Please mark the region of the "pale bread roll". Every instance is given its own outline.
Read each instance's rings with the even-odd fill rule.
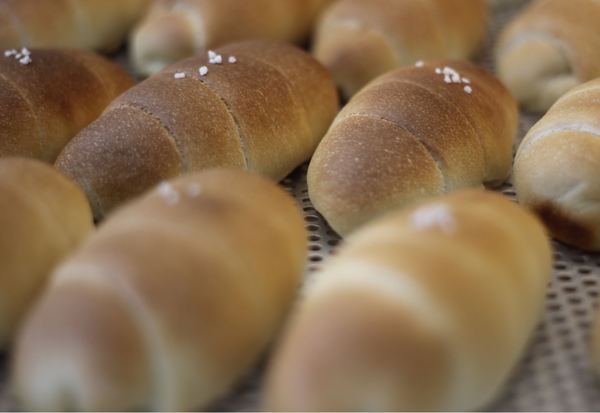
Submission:
[[[0,159],[0,248],[0,347],[4,349],[11,340],[27,312],[41,293],[54,267],[68,255],[72,253],[95,230],[90,207],[83,193],[75,183],[49,165],[38,160],[25,158],[7,157]]]
[[[30,47],[35,48],[58,47],[78,48],[103,52],[112,52],[121,45],[132,26],[142,15],[150,3],[150,0],[0,0],[0,48],[13,48]]]
[[[523,110],[544,114],[555,101],[572,88],[600,76],[600,23],[600,0],[535,0],[504,27],[498,38],[496,54],[496,69],[500,78],[514,95]]]
[[[137,74],[143,77],[151,76],[169,65],[194,55],[202,54],[229,43],[255,39],[281,41],[299,44],[306,42],[314,20],[321,10],[330,0],[254,0],[250,1],[230,0],[156,0],[152,5],[148,13],[136,27],[131,36],[130,58]]]
[[[543,118],[532,127],[521,143],[515,159],[514,175],[516,192],[520,203],[540,216],[553,236],[562,241],[586,250],[600,250],[600,183],[597,178],[600,174],[600,91],[600,78],[576,88],[567,93],[556,102]]]
[[[316,27],[312,49],[315,56],[332,74],[344,98],[349,98],[370,81],[385,72],[423,60],[441,59],[466,60],[472,58],[483,45],[486,35],[488,11],[486,0],[342,0],[334,3],[323,12]]]
[[[350,236],[338,251],[308,283],[268,366],[263,407],[274,411],[479,411],[496,396],[521,357],[540,318],[552,267],[552,249],[542,224],[531,214],[501,195],[487,191],[463,190],[375,220]]]
[[[15,346],[12,383],[16,395],[25,408],[36,411],[126,411],[175,411],[205,409],[228,389],[260,356],[281,324],[293,300],[304,269],[306,253],[305,231],[301,214],[288,194],[268,179],[250,173],[222,168],[190,175],[172,182],[164,182],[146,196],[125,206],[103,222],[96,235],[77,253],[54,272],[52,283],[28,319]]]

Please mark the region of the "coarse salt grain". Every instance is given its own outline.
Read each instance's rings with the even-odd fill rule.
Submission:
[[[208,72],[208,68],[206,66],[202,66],[199,70],[200,75],[203,76],[207,74]]]
[[[214,59],[217,55],[214,51],[210,50],[208,52],[209,59]]]
[[[449,75],[445,75],[444,80],[447,83],[452,83],[452,80]]]
[[[27,48],[23,47],[21,51],[21,55],[22,54],[26,56],[29,56],[31,53]]]
[[[439,229],[446,234],[453,234],[456,230],[456,222],[453,213],[447,205],[443,204],[436,204],[434,205],[427,205],[416,210],[411,217],[411,222],[414,228],[418,230]]]
[[[465,86],[464,89],[465,92],[469,94],[473,93],[472,92],[472,88],[469,86]]]
[[[421,67],[425,64],[424,63],[423,61],[419,61],[415,63],[415,66],[417,67]]]
[[[466,84],[470,84],[470,80],[466,78],[463,77],[462,80],[462,82]]]
[[[164,181],[159,184],[157,190],[159,195],[166,200],[169,205],[174,205],[178,203],[180,198],[179,194],[168,181]]]
[[[183,73],[175,73],[174,76],[174,78],[179,79],[184,78],[185,76],[185,74]]]
[[[8,50],[4,52],[4,54],[6,57],[14,55],[18,54],[16,53],[18,52],[14,49],[10,50]]]
[[[22,58],[18,61],[22,64],[26,65],[32,62],[31,58],[28,56],[26,56]]]
[[[442,72],[440,68],[436,68],[435,71],[437,74],[442,74]]]
[[[237,59],[233,56],[230,56],[228,60],[230,64],[231,63],[236,63]]]

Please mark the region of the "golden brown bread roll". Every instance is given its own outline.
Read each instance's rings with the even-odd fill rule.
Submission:
[[[133,82],[125,71],[113,62],[104,57],[91,52],[81,50],[47,48],[49,49],[15,50],[2,51],[0,58],[0,128],[2,135],[0,142],[0,156],[19,156],[36,158],[53,163],[64,146],[79,132],[97,118],[113,99],[132,86]]]
[[[33,159],[7,157],[0,159],[0,237],[0,347],[4,348],[10,340],[27,312],[43,288],[54,266],[83,242],[95,230],[90,207],[83,193],[76,184],[47,164]]]
[[[115,206],[139,194],[160,182],[185,173],[213,167],[228,167],[251,170],[279,181],[310,157],[338,110],[337,93],[331,77],[322,66],[307,53],[292,45],[263,41],[249,41],[230,45],[216,50],[223,59],[223,64],[210,64],[208,55],[192,57],[173,65],[134,87],[114,101],[100,118],[85,129],[63,150],[55,165],[74,179],[86,190],[96,217],[102,216]],[[202,66],[208,71],[204,76],[198,72]],[[228,62],[232,56],[237,59],[235,63]]]
[[[551,272],[551,247],[542,225],[534,216],[501,195],[487,191],[463,190],[375,220],[351,235],[340,249],[308,283],[301,300],[285,329],[268,367],[264,395],[264,407],[274,411],[478,411],[494,398],[518,361],[540,317]]]
[[[322,7],[332,0],[254,0],[250,2],[235,0],[157,0],[152,5],[147,15],[137,26],[131,36],[130,56],[136,73],[147,77],[178,61],[233,42],[256,39],[292,42],[298,44],[306,41],[314,19]]]
[[[511,172],[514,139],[518,118],[517,105],[505,87],[490,72],[473,63],[453,61],[432,61],[422,65],[398,69],[376,79],[355,95],[336,117],[332,126],[316,150],[309,166],[307,175],[309,195],[315,207],[340,235],[344,235],[381,213],[406,206],[420,200],[464,187],[494,186],[503,182]]]
[[[513,94],[522,108],[531,112],[544,113],[561,96],[574,87],[600,76],[600,23],[600,0],[537,0],[515,17],[503,30],[498,38],[496,54],[496,68],[499,76]]]
[[[242,171],[219,169],[189,175],[173,182],[164,182],[145,197],[122,208],[102,223],[96,235],[75,255],[53,273],[53,282],[28,319],[15,346],[12,383],[19,399],[26,408],[36,411],[72,410],[113,411],[177,411],[204,408],[222,394],[261,354],[280,325],[292,302],[303,271],[306,254],[305,231],[301,214],[288,194],[268,179]]]
[[[569,244],[588,250],[600,250],[600,183],[598,179],[600,168],[598,161],[600,157],[600,79],[596,79],[570,91],[558,100],[541,120],[533,126],[520,144],[515,160],[514,175],[517,196],[520,203],[540,216],[554,237]]]
[[[14,48],[29,47],[33,48],[64,47],[94,50],[102,52],[112,52],[121,45],[131,27],[141,16],[148,5],[150,0],[0,0],[0,48]]]
[[[473,57],[483,44],[486,35],[487,21],[487,6],[485,0],[340,0],[324,11],[315,30],[313,53],[332,74],[344,97],[349,98],[372,79],[397,67],[410,65],[420,60],[445,59],[461,60]]]

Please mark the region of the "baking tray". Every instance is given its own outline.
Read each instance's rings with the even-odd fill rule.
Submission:
[[[600,287],[600,254],[583,251],[553,240],[554,257],[552,278],[547,290],[543,315],[519,364],[496,399],[485,410],[494,411],[600,411],[600,387],[594,375],[588,348],[591,329],[594,322]],[[329,255],[334,254],[343,242],[342,238],[332,230],[310,201],[306,180],[307,164],[303,164],[280,183],[296,200],[304,215],[308,246],[305,277],[310,277],[321,270]],[[268,360],[268,353],[219,401],[208,409],[214,411],[260,411],[260,389],[264,367]],[[492,52],[496,36],[500,30],[530,0],[513,0],[508,6],[493,8],[489,28],[489,35],[483,51],[476,61],[494,72]],[[0,354],[0,411],[20,411],[19,404],[11,397],[8,385],[8,354]],[[521,112],[515,148],[527,132],[541,117]],[[512,177],[507,182],[495,190],[516,201]],[[127,68],[126,52],[122,51],[113,57],[120,64]]]

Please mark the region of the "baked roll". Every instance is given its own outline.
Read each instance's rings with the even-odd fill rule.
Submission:
[[[131,87],[133,83],[125,70],[103,56],[83,50],[54,48],[38,49],[21,48],[2,51],[0,58],[0,128],[2,135],[0,142],[0,157],[7,156],[30,157],[53,163],[64,146],[79,132],[97,118],[112,100]]]
[[[556,102],[541,120],[532,127],[519,146],[515,160],[514,173],[515,187],[519,203],[539,215],[552,235],[559,240],[586,250],[600,250],[600,183],[597,178],[600,174],[600,105],[600,79],[595,79],[568,92]]]
[[[95,229],[90,207],[84,194],[76,184],[44,162],[26,158],[6,157],[0,159],[0,242],[0,348],[5,349],[22,322],[24,317],[41,293],[54,267],[68,255],[72,253]]]
[[[226,167],[243,169],[262,174],[278,181],[310,157],[338,111],[338,98],[334,83],[325,69],[306,52],[292,45],[277,42],[249,41],[230,45],[215,51],[223,62],[211,64],[212,57],[207,54],[196,56],[174,64],[134,87],[112,102],[101,117],[81,132],[60,154],[55,166],[78,182],[88,196],[96,217],[101,217],[116,206],[142,193],[160,182],[183,174],[213,167]]]
[[[545,113],[557,99],[574,87],[600,76],[600,24],[600,3],[595,0],[536,0],[519,14],[504,28],[499,36],[496,47],[496,69],[499,77],[507,86],[524,110],[537,113]]]
[[[281,324],[294,298],[304,267],[306,252],[305,230],[301,214],[287,193],[265,178],[242,171],[221,169],[192,174],[172,182],[164,182],[145,197],[122,208],[102,223],[97,233],[81,249],[54,272],[51,284],[27,319],[14,348],[11,383],[18,399],[25,408],[35,411],[188,411],[208,408],[257,360]]]
[[[500,184],[508,178],[512,167],[514,137],[517,129],[518,113],[516,102],[500,81],[484,68],[469,62],[447,61],[432,61],[416,66],[398,69],[376,79],[356,94],[337,116],[327,134],[319,145],[309,165],[307,176],[309,195],[315,207],[338,233],[343,236],[376,216],[391,210],[404,207],[421,200],[465,187],[492,187]]]
[[[116,50],[123,42],[132,25],[140,18],[149,4],[151,0],[0,0],[0,49],[28,47],[32,48],[63,47],[93,50],[106,53]]]
[[[313,54],[332,74],[344,98],[349,98],[370,81],[384,73],[402,66],[411,65],[420,60],[445,59],[462,60],[471,59],[483,45],[486,35],[488,10],[486,0],[341,0],[331,5],[319,19],[314,35]]]
[[[143,77],[151,76],[171,64],[194,55],[202,54],[229,43],[257,39],[289,42],[299,44],[306,42],[314,20],[323,6],[332,0],[256,0],[250,1],[228,0],[156,0],[145,17],[136,27],[131,36],[130,58],[137,74]]]
[[[501,195],[489,191],[462,190],[374,220],[349,236],[339,250],[307,284],[300,301],[276,346],[268,366],[263,400],[265,409],[273,411],[480,411],[495,398],[522,355],[541,316],[547,287],[552,269],[552,249],[543,226],[535,216]]]

